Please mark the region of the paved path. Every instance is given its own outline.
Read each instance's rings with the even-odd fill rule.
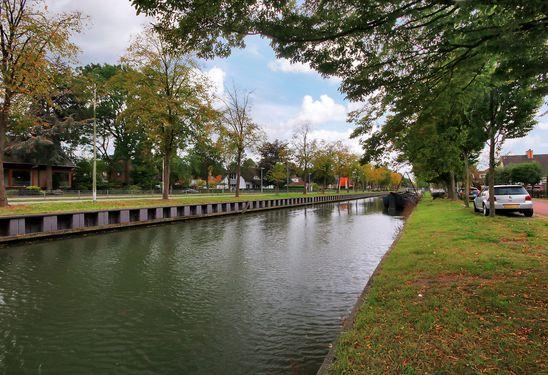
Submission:
[[[548,200],[544,199],[533,199],[533,203],[534,213],[537,217],[538,216],[548,217]]]

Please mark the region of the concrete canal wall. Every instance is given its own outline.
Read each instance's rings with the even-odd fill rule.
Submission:
[[[179,205],[143,208],[128,208],[107,210],[68,212],[0,217],[0,244],[50,237],[115,229],[143,225],[153,225],[175,221],[259,211],[264,210],[352,200],[385,195],[387,193],[363,193],[359,194],[332,195],[303,197],[254,200],[235,202]]]

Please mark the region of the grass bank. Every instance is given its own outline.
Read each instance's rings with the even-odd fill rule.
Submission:
[[[172,196],[170,200],[154,199],[117,199],[99,200],[94,204],[90,199],[76,200],[67,202],[53,201],[38,201],[26,204],[14,204],[4,208],[0,208],[0,216],[31,214],[52,213],[75,211],[98,210],[104,210],[122,208],[138,208],[168,206],[183,204],[192,204],[221,203],[243,201],[254,199],[274,199],[303,197],[302,191],[294,193],[288,193],[242,194],[238,199],[231,195],[224,194],[212,195],[196,195]],[[306,196],[311,196],[322,195],[321,193],[310,193]],[[336,195],[336,192],[329,192],[324,195]],[[349,194],[354,192],[344,192],[342,190],[340,194]]]
[[[415,374],[449,374],[496,373],[521,374],[546,373],[545,343],[547,338],[548,272],[547,267],[548,219],[498,216],[494,220],[476,214],[454,202],[424,198],[408,220],[401,238],[381,264],[357,313],[353,327],[343,333],[336,348],[332,372],[348,374],[381,374],[392,373]]]

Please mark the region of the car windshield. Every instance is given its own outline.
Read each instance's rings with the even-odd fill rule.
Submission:
[[[528,193],[523,187],[519,186],[510,186],[508,187],[495,187],[495,195],[527,195]]]

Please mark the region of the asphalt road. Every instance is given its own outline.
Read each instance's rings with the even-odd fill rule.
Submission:
[[[533,199],[533,204],[534,214],[538,216],[548,217],[548,200],[546,199]]]

